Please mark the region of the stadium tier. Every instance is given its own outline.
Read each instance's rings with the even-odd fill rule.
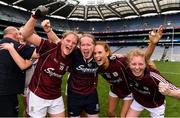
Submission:
[[[124,45],[125,46],[147,46],[148,42],[148,35],[149,31],[162,25],[164,26],[164,34],[162,38],[158,44],[161,48],[165,45],[172,47],[172,42],[174,46],[175,45],[180,45],[180,13],[175,13],[177,14],[169,14],[165,15],[161,14],[154,16],[143,17],[124,19],[103,21],[90,21],[70,20],[64,19],[54,18],[47,16],[46,18],[50,19],[53,29],[59,36],[64,32],[67,31],[88,32],[93,34],[97,40],[104,41],[106,41],[109,45],[114,46],[122,46],[122,50]],[[29,17],[31,13],[29,12],[31,11],[25,11],[6,5],[0,5],[0,22],[1,20],[0,27],[0,34],[2,37],[3,30],[6,26],[10,25],[14,25],[19,27],[23,25]],[[43,31],[40,25],[40,24],[43,19],[39,19],[37,25],[36,30],[41,36],[46,37],[46,35]]]

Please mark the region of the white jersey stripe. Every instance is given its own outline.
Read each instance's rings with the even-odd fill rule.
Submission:
[[[155,79],[159,80],[159,81],[167,84],[169,82],[167,81],[163,78],[163,77],[156,73],[152,72],[150,72],[150,76],[154,77]]]
[[[178,88],[172,84],[170,83],[166,80],[160,75],[156,73],[152,72],[150,72],[150,76],[151,76],[156,79],[160,81],[161,82],[166,83],[164,84],[169,84],[170,89],[174,90],[178,90]]]

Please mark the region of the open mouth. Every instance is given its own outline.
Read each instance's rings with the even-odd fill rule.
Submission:
[[[133,72],[136,76],[140,76],[141,72],[142,71],[135,71]]]
[[[101,60],[103,59],[99,58],[95,60],[97,61],[96,62],[99,64],[103,61]]]
[[[84,56],[87,57],[89,56],[89,52],[83,52]]]

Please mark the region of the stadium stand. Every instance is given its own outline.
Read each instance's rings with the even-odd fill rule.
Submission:
[[[150,16],[146,17],[142,16],[135,18],[129,18],[127,19],[123,18],[116,20],[108,20],[98,21],[76,20],[72,20],[55,18],[50,16],[47,16],[48,19],[50,19],[52,25],[53,30],[60,36],[64,31],[68,31],[87,32],[91,33],[95,36],[97,40],[105,41],[110,44],[109,45],[118,47],[121,46],[119,49],[120,52],[126,52],[130,49],[135,47],[140,46],[144,47],[147,46],[148,40],[148,32],[154,28],[160,27],[158,26],[163,24],[164,28],[164,34],[156,49],[154,54],[153,57],[154,60],[160,60],[162,56],[164,51],[164,47],[163,46],[164,44],[169,45],[169,49],[167,51],[166,57],[170,59],[174,56],[173,60],[180,60],[177,52],[180,42],[180,13],[175,13],[173,14],[161,14],[153,16]],[[13,7],[13,3],[5,1],[3,1],[8,3],[8,5],[6,5],[0,4],[0,21],[1,19],[0,28],[0,34],[2,37],[2,32],[4,28],[8,25],[22,26],[26,21],[29,17],[30,13],[30,10],[33,9],[34,5],[30,6],[27,5],[26,1],[22,1],[22,4],[19,4],[19,6],[23,6],[27,8],[27,12]],[[37,32],[44,37],[46,37],[46,36],[42,29],[40,25],[41,20],[43,19],[39,19],[37,24],[38,24],[36,28]],[[172,40],[174,46],[172,52]],[[135,5],[137,5],[135,1],[134,3],[130,3]],[[44,4],[47,2],[43,1],[41,2]],[[171,9],[179,9],[175,7]],[[132,46],[130,47],[125,47],[127,46]],[[170,54],[173,52],[175,54]],[[118,3],[113,3],[116,4],[120,4]],[[14,3],[15,5],[15,1],[13,1]],[[116,47],[115,49],[112,50],[116,50]],[[113,6],[112,3],[111,6]]]

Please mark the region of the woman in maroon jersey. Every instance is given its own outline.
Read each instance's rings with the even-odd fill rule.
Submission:
[[[127,62],[126,63],[127,58],[126,57],[116,58],[112,58],[112,55],[110,58],[110,51],[109,46],[105,43],[97,43],[94,50],[94,57],[96,61],[99,66],[99,70],[98,71],[110,84],[110,90],[108,100],[108,115],[111,117],[115,117],[116,115],[115,110],[119,99],[123,99],[123,104],[121,110],[120,116],[123,117],[125,117],[131,103],[133,98],[127,82],[127,76],[126,72]]]
[[[140,49],[136,49],[129,52],[127,58],[128,56],[128,61],[129,67],[127,70],[129,77],[130,82],[129,83],[130,88],[133,94],[134,99],[127,114],[127,117],[138,117],[143,110],[145,109],[149,111],[151,116],[151,117],[162,118],[164,117],[165,107],[165,96],[160,93],[158,89],[158,85],[160,82],[167,83],[169,84],[172,89],[177,89],[177,88],[166,80],[159,72],[155,67],[154,64],[145,58],[145,52]]]
[[[48,113],[50,117],[65,117],[65,113],[64,104],[61,94],[61,85],[62,81],[61,79],[64,74],[65,74],[72,63],[71,53],[72,53],[76,46],[79,38],[77,34],[73,32],[69,32],[64,34],[61,40],[61,42],[57,43],[57,44],[49,42],[48,40],[44,40],[39,36],[35,34],[32,34],[37,20],[36,17],[31,16],[31,17],[25,25],[21,32],[25,39],[30,36],[34,36],[34,39],[28,40],[28,41],[36,46],[37,46],[37,52],[40,56],[34,73],[31,81],[29,85],[29,92],[27,97],[28,101],[27,108],[27,113],[32,117],[45,117],[47,113]],[[49,31],[45,30],[46,33],[50,33],[52,29],[50,27]]]
[[[93,52],[95,44],[95,39],[93,35],[86,33],[80,33],[79,36],[80,37],[79,48],[76,48],[72,55],[72,60],[77,63],[73,63],[71,66],[71,69],[69,69],[70,75],[69,73],[67,84],[67,106],[68,116],[73,117],[79,117],[82,111],[83,112],[84,110],[84,114],[80,116],[94,117],[98,117],[99,109],[99,102],[97,92],[97,87],[98,73],[97,75],[98,66],[93,58]],[[61,40],[52,30],[47,34],[48,38],[57,43],[61,41]],[[49,23],[43,27],[45,31],[46,32],[50,30],[51,28]],[[87,115],[84,115],[86,111]],[[49,22],[48,20],[45,21]]]
[[[99,66],[99,71],[102,75],[110,84],[111,85],[111,89],[109,93],[108,102],[108,113],[110,117],[114,117],[116,116],[115,109],[119,100],[122,99],[123,99],[123,104],[121,110],[120,116],[123,117],[125,117],[130,105],[132,101],[132,97],[130,89],[129,91],[129,86],[127,80],[128,77],[126,73],[126,69],[128,65],[127,62],[127,58],[125,57],[115,58],[111,58],[111,52],[108,45],[105,43],[97,43],[94,50],[94,57],[97,63],[100,67]],[[160,39],[162,36],[162,31],[163,33],[162,26],[160,26],[157,31],[155,29],[152,34],[151,32],[149,35],[150,42],[148,47],[146,51],[146,58],[149,59],[157,43]]]

